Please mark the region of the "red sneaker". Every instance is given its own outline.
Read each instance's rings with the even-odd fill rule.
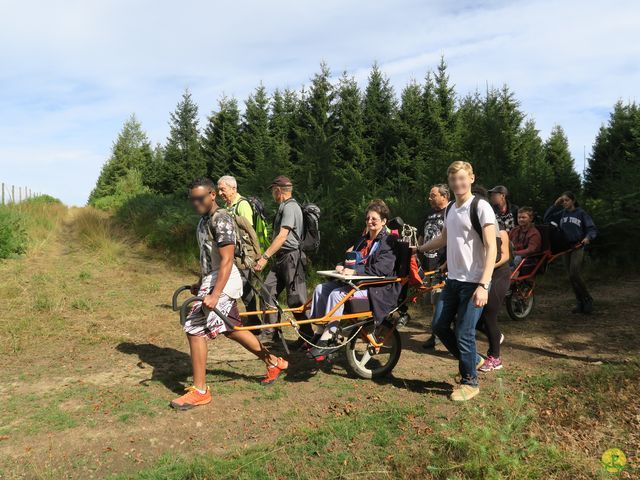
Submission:
[[[277,379],[282,371],[286,370],[288,367],[288,362],[282,358],[278,357],[276,365],[269,365],[267,368],[267,373],[261,382],[264,385],[270,385],[274,383]]]
[[[170,404],[171,407],[178,410],[188,410],[198,406],[205,405],[211,402],[212,398],[209,388],[207,386],[206,392],[202,395],[194,386],[190,386],[185,389],[187,393],[174,400]]]

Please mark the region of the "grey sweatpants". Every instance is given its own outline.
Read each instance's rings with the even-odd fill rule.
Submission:
[[[278,254],[274,257],[272,265],[265,279],[261,292],[261,303],[263,307],[267,307],[275,305],[276,300],[282,291],[286,290],[288,307],[292,308],[301,306],[307,301],[307,293],[305,268],[303,264],[304,257],[301,257],[302,253],[297,250]],[[275,314],[270,314],[266,316],[266,323],[276,323],[277,318]],[[306,313],[301,313],[293,315],[298,319],[306,319]],[[305,324],[303,331],[311,331],[311,327]]]
[[[572,252],[564,256],[564,261],[569,277],[570,282],[575,295],[578,302],[582,302],[592,300],[581,274],[584,258],[584,248],[580,248],[572,251]]]

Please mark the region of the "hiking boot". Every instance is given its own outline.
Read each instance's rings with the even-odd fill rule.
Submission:
[[[458,387],[454,389],[449,398],[453,401],[459,401],[457,402],[467,401],[471,399],[479,394],[480,390],[478,386],[474,386],[463,384]]]
[[[575,314],[584,313],[584,305],[583,301],[579,300],[581,301],[577,301],[576,305],[571,311],[571,313]]]
[[[582,313],[589,315],[593,313],[593,300],[592,298],[588,298],[584,300],[583,305],[583,309]]]
[[[170,406],[175,409],[183,411],[191,409],[197,406],[205,405],[211,402],[212,398],[209,388],[206,388],[206,392],[202,394],[197,390],[195,386],[190,386],[185,389],[187,393],[170,402]]]
[[[266,386],[274,383],[278,378],[282,372],[288,368],[288,362],[280,357],[278,357],[276,365],[267,365],[267,372],[265,376],[261,381],[261,384]]]
[[[430,335],[432,336],[422,345],[424,349],[435,349],[435,346],[439,343],[440,343],[439,339],[434,335]]]
[[[488,356],[483,365],[478,368],[478,371],[485,373],[493,370],[497,370],[502,369],[503,366],[500,358],[496,358],[492,356]]]
[[[329,350],[328,348],[329,340],[320,340],[320,339],[315,342],[311,342],[316,346],[313,346],[308,350],[307,355],[310,359],[316,360],[317,362],[324,361]]]

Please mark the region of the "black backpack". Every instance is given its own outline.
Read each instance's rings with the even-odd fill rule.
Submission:
[[[473,199],[470,206],[470,218],[472,227],[476,232],[480,238],[481,242],[484,244],[482,229],[478,213],[478,205],[479,201],[484,199],[476,195]],[[501,260],[501,254],[502,240],[499,234],[499,230],[496,233],[496,244],[497,248],[496,259],[496,263]],[[454,205],[455,201],[451,201],[446,208],[444,217],[446,221],[447,216],[452,206]]]
[[[289,200],[294,201],[301,207],[303,219],[303,232],[301,237],[292,229],[291,231],[299,242],[300,250],[306,253],[314,253],[318,251],[321,237],[319,227],[319,219],[321,215],[321,210],[315,203],[305,203],[301,204],[294,199]]]

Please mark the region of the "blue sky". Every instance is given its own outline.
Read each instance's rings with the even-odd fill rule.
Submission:
[[[168,133],[168,119],[185,87],[190,88],[200,108],[201,125],[224,93],[242,100],[262,81],[269,90],[287,87],[298,89],[317,71],[321,59],[327,62],[336,76],[346,69],[364,86],[370,65],[378,61],[398,93],[409,80],[421,81],[444,54],[458,94],[507,83],[545,137],[556,122],[566,129],[578,170],[582,171],[583,146],[589,154],[595,135],[617,99],[637,101],[640,89],[640,2],[550,1],[333,1],[193,1],[171,2],[162,0],[20,1],[3,0],[0,21],[0,180],[51,194],[70,204],[84,205],[123,121],[135,112],[153,143],[164,142]]]

